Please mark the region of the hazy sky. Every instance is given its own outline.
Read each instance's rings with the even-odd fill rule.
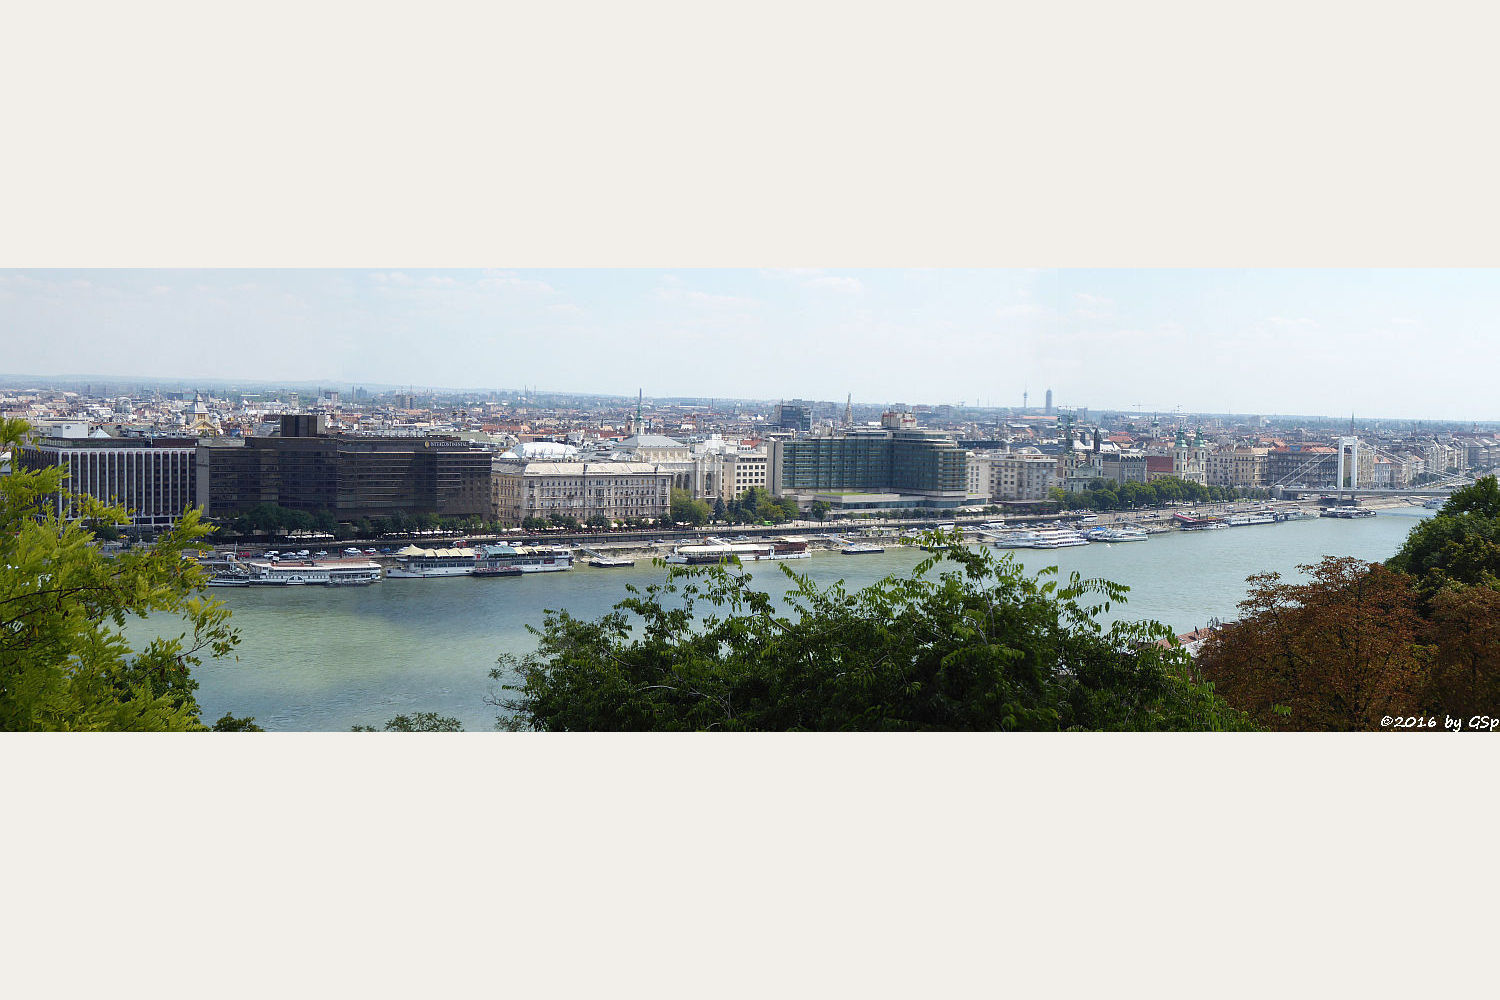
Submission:
[[[407,384],[494,389],[522,386],[603,393],[769,398],[790,397],[886,402],[1019,405],[1025,389],[1036,406],[1051,386],[1057,404],[1167,412],[1173,410],[1496,419],[1500,270],[715,270],[573,269],[464,271],[212,270],[0,271],[0,314],[5,372]]]

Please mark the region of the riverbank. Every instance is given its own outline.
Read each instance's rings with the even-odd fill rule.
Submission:
[[[346,546],[365,548],[379,546],[392,552],[378,552],[371,558],[387,568],[395,563],[394,550],[411,544],[431,548],[471,544],[497,544],[559,546],[568,548],[583,566],[594,552],[610,558],[641,559],[665,558],[677,544],[700,544],[712,540],[754,541],[783,536],[805,540],[812,552],[840,551],[847,542],[877,542],[887,546],[920,545],[920,538],[909,533],[931,531],[940,523],[971,530],[988,525],[1030,527],[1046,524],[1105,526],[1141,526],[1153,531],[1181,531],[1172,515],[1191,511],[1203,515],[1224,516],[1264,509],[1284,510],[1298,508],[1316,517],[1321,504],[1317,500],[1241,501],[1102,512],[1068,512],[1049,515],[967,515],[940,522],[929,519],[795,521],[780,525],[711,525],[699,528],[590,533],[511,533],[500,535],[445,535],[399,539],[350,540],[325,546],[331,553]],[[1425,509],[1400,496],[1363,499],[1358,506],[1370,510]],[[239,551],[259,555],[274,546],[262,544],[234,546]]]

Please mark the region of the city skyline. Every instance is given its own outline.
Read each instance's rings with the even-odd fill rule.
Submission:
[[[7,367],[35,378],[89,377],[221,381],[444,386],[468,392],[536,385],[541,391],[616,396],[637,385],[656,398],[841,399],[852,389],[876,400],[1016,409],[1027,392],[1035,410],[1050,387],[1056,407],[1164,413],[1359,413],[1393,419],[1494,420],[1483,372],[1495,355],[1488,330],[1500,312],[1500,278],[1493,270],[736,270],[551,269],[547,270],[168,270],[0,271],[0,325],[13,332]]]

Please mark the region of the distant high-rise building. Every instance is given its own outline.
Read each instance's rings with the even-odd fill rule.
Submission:
[[[793,431],[811,431],[812,408],[810,404],[802,400],[793,400],[792,402],[779,404],[776,411],[775,423],[779,429]]]
[[[1045,397],[1045,404],[1044,415],[1053,415],[1053,392],[1050,388],[1046,390]]]

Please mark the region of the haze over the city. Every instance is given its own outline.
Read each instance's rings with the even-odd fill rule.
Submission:
[[[1213,412],[1357,414],[1450,420],[1490,420],[1500,416],[1493,399],[1494,329],[1500,313],[1500,274],[1492,270],[949,270],[688,269],[410,270],[17,270],[0,272],[0,328],[7,332],[6,370],[11,373],[435,385],[468,388],[534,387],[582,392],[763,398],[898,400],[1018,407],[1026,390],[1034,407],[1052,387],[1057,405]]]

